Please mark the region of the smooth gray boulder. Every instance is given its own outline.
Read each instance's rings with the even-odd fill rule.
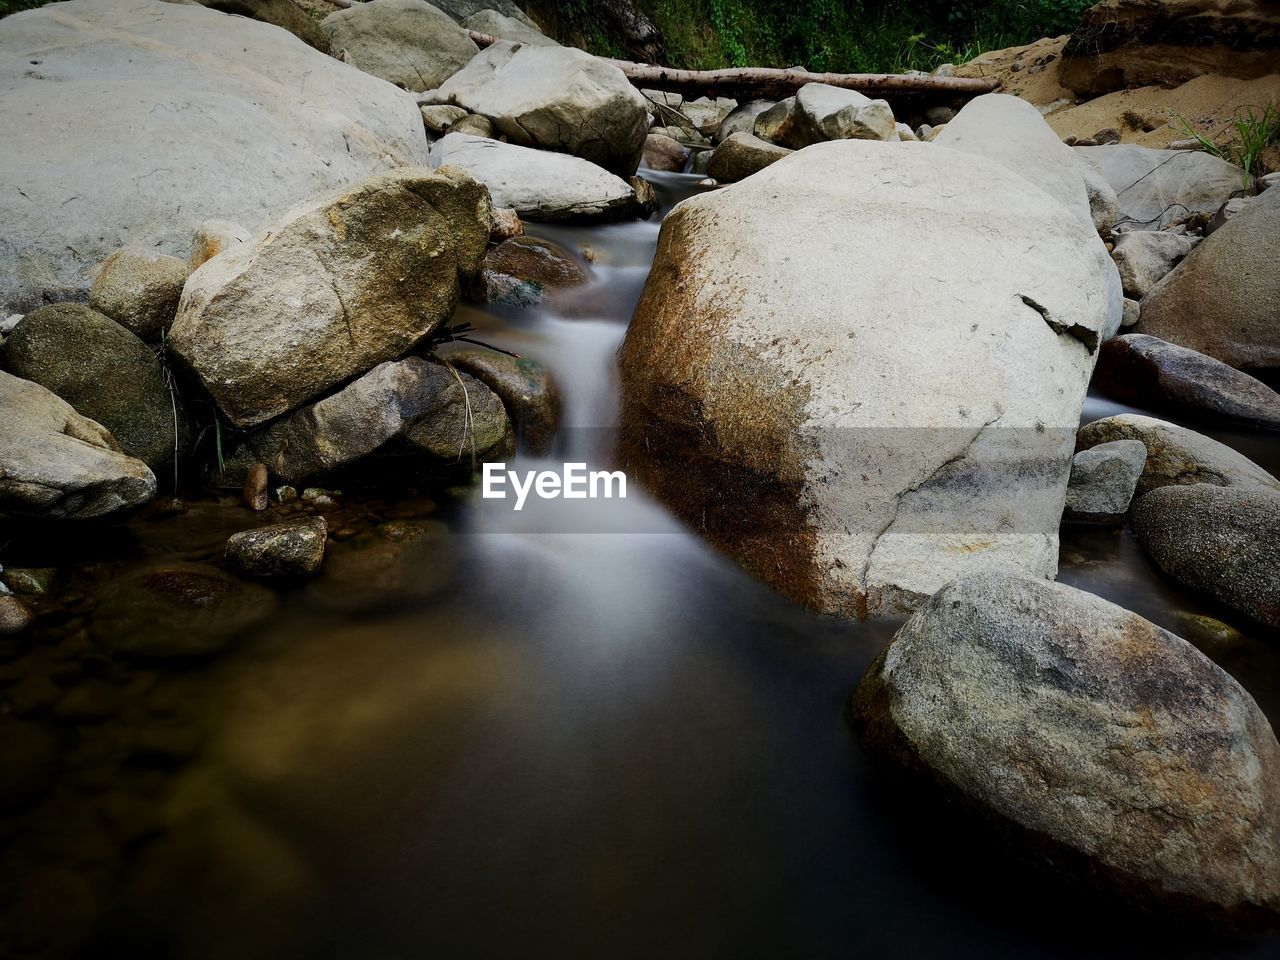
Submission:
[[[808,83],[799,90],[795,98],[795,136],[800,146],[841,139],[896,140],[895,120],[887,102],[883,100],[873,100],[853,90],[819,83]]]
[[[260,578],[294,578],[315,575],[323,564],[327,535],[327,524],[323,516],[297,519],[234,533],[227,541],[225,555],[228,562],[247,575]]]
[[[1095,166],[1116,193],[1121,220],[1126,228],[1156,230],[1170,222],[1193,213],[1211,214],[1243,186],[1240,168],[1204,152],[1164,150],[1125,144],[1112,144],[1104,146],[1071,148]]]
[[[486,248],[492,222],[491,204],[483,186],[456,168],[437,172],[419,166],[381,175],[297,205],[252,244],[222,254],[203,264],[188,280],[167,345],[197,378],[232,422],[241,427],[256,425],[288,412],[383,361],[399,357],[427,337],[451,316],[459,299],[462,280],[475,272]]]
[[[498,130],[516,144],[572,154],[592,162],[621,177],[633,175],[640,160],[649,124],[648,102],[616,67],[583,51],[565,47],[538,47],[499,41],[484,50],[437,90],[438,101],[456,104],[492,120]]]
[[[230,220],[256,231],[299,200],[381,170],[426,160],[425,132],[413,98],[314,49],[277,27],[198,6],[146,0],[69,0],[0,19],[0,194],[0,307],[19,312],[50,302],[83,298],[100,263],[119,248],[132,245],[185,259],[195,229],[208,218]]]
[[[1118,197],[1115,190],[1106,179],[1099,168],[1079,154],[1074,154],[1080,164],[1093,223],[1099,234],[1109,235],[1114,227],[1121,219]]]
[[[1234,930],[1274,927],[1280,916],[1280,744],[1261,709],[1239,683],[1185,640],[1112,603],[1069,586],[985,572],[943,586],[905,625],[862,678],[850,706],[854,727],[871,753],[978,814],[1022,855],[1136,905]]]
[[[89,300],[92,307],[143,340],[151,342],[159,340],[172,324],[183,287],[190,271],[188,263],[182,259],[137,248],[125,248],[107,257],[90,288]]]
[[[376,456],[383,465],[398,457],[430,461],[427,466],[466,467],[473,451],[478,460],[501,459],[512,452],[514,441],[511,425],[501,402],[488,387],[464,373],[455,373],[443,364],[417,357],[382,363],[337,392],[247,435],[227,467],[232,477],[255,462],[265,464],[271,474],[290,484],[334,476]]]
[[[796,121],[796,97],[792,96],[782,100],[757,116],[754,131],[755,136],[773,143],[791,148],[798,148],[804,145],[798,131]]]
[[[1280,481],[1249,459],[1226,445],[1184,427],[1146,416],[1122,414],[1093,421],[1080,427],[1076,441],[1077,451],[1121,439],[1140,440],[1146,448],[1147,460],[1137,486],[1137,494],[1142,495],[1160,487],[1204,483],[1227,487],[1257,488],[1280,490]]]
[[[968,102],[933,140],[937,145],[985,157],[1003,165],[1052,196],[1084,223],[1093,224],[1093,218],[1081,166],[1031,103],[1018,97],[1004,94],[986,94]]]
[[[560,46],[557,42],[544,34],[539,30],[518,19],[503,14],[495,10],[486,9],[473,14],[462,21],[462,26],[469,30],[506,40],[536,46]]]
[[[1140,498],[1131,510],[1132,525],[1141,544],[1162,572],[1188,588],[1204,592],[1235,610],[1274,628],[1280,625],[1280,490],[1227,488],[1199,483],[1191,486],[1163,487]]]
[[[642,164],[653,170],[672,172],[682,172],[688,161],[691,151],[677,140],[664,134],[649,133],[646,138]]]
[[[539,29],[538,24],[533,20],[512,0],[438,0],[436,5],[459,23],[486,10],[491,10],[522,23],[530,28]]]
[[[685,99],[679,110],[693,127],[705,137],[711,138],[727,118],[738,106],[738,101],[727,97],[702,97],[692,100]]]
[[[1078,523],[1114,525],[1123,522],[1147,458],[1146,447],[1138,440],[1116,440],[1077,452],[1073,459],[1064,512],[1064,521]]]
[[[714,133],[711,141],[715,146],[721,143],[734,133],[754,134],[756,119],[775,105],[775,101],[767,100],[752,100],[737,106],[721,123]]]
[[[1274,370],[1280,367],[1280,219],[1280,190],[1270,189],[1255,198],[1247,207],[1200,243],[1177,268],[1152,289],[1142,301],[1142,317],[1135,329],[1214,357],[1234,367],[1247,370]]]
[[[157,473],[183,459],[189,451],[193,438],[188,416],[176,385],[154,350],[116,322],[83,304],[56,304],[28,313],[0,347],[0,359],[9,373],[45,387],[108,430],[124,454],[141,460]]]
[[[1112,339],[1102,346],[1093,380],[1094,386],[1113,399],[1139,407],[1166,410],[1201,420],[1243,424],[1264,429],[1280,430],[1280,395],[1263,382],[1216,359],[1145,334],[1128,334]]]
[[[128,512],[148,502],[156,492],[156,478],[143,462],[123,454],[109,432],[101,425],[78,414],[71,405],[43,387],[0,370],[0,462],[0,517],[67,519],[99,518]]]
[[[1129,231],[1121,234],[1114,247],[1112,255],[1120,275],[1126,297],[1140,301],[1158,282],[1178,265],[1195,247],[1199,238],[1158,231]]]
[[[1066,213],[1059,202],[998,163],[954,151],[841,139],[801,149],[732,187],[682,201],[663,221],[655,261],[620,352],[623,394],[622,447],[624,468],[716,544],[785,594],[825,612],[846,616],[889,615],[908,609],[961,572],[994,566],[1048,577],[1056,571],[1057,538],[1081,406],[1102,333],[1120,323],[1121,297],[1108,254],[1091,226]]]
[[[635,192],[629,183],[588,161],[576,157],[504,143],[491,139],[451,133],[431,146],[430,163],[438,167],[446,165],[461,168],[488,188],[495,207],[514,208],[521,219],[546,222],[574,221],[589,222],[621,219],[634,211]]]
[[[748,133],[739,132],[731,135],[712,151],[707,170],[708,175],[722,182],[735,182],[744,179],[792,153],[790,149],[774,144]]]
[[[412,91],[435,89],[469,62],[479,51],[478,47],[449,15],[424,0],[368,0],[330,14],[321,24],[333,55],[372,75]]]

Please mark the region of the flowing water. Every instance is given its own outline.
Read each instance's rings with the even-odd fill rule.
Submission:
[[[839,623],[807,613],[756,583],[636,489],[591,515],[539,504],[519,514],[436,506],[420,497],[355,509],[351,538],[334,544],[321,578],[284,596],[277,611],[217,660],[183,670],[141,670],[119,678],[149,709],[61,722],[62,772],[45,801],[8,831],[41,904],[27,923],[34,943],[52,927],[70,944],[89,938],[93,954],[193,958],[615,957],[1257,957],[1277,955],[1275,943],[1206,944],[1056,883],[1008,855],[965,817],[912,794],[866,761],[843,721],[844,701],[895,625]],[[566,428],[553,458],[608,465],[618,395],[614,357],[652,258],[658,222],[529,231],[591,254],[592,283],[549,308],[462,312],[485,340],[548,363],[564,392]],[[1127,531],[1066,532],[1060,579],[1107,597],[1185,635],[1196,612],[1223,617],[1158,578]],[[73,546],[92,572],[162,559],[207,560],[248,515],[230,499],[136,520],[125,542]],[[1204,649],[1246,684],[1275,721],[1280,715],[1280,658],[1273,638],[1201,630]],[[377,539],[364,528],[386,517],[413,526],[417,539]],[[655,177],[666,206],[696,189],[694,177]],[[1274,470],[1273,444],[1227,436]],[[190,735],[186,749],[154,749],[157,730]],[[1119,411],[1091,398],[1087,419]]]

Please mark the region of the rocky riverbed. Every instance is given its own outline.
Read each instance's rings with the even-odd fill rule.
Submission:
[[[684,954],[915,952],[937,955],[1267,956],[1280,914],[1280,557],[1275,332],[1280,186],[1208,153],[1060,136],[1031,101],[1000,93],[927,104],[809,82],[779,101],[640,90],[613,64],[545,38],[517,7],[373,0],[314,19],[288,2],[222,10],[153,0],[73,0],[0,20],[0,120],[20,133],[0,151],[0,844],[0,953],[17,956],[167,955]],[[523,512],[479,496],[485,463],[535,471],[575,463],[627,474],[627,496],[583,505],[532,498]]]

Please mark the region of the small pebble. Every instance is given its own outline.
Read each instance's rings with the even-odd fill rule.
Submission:
[[[292,486],[286,485],[277,488],[275,492],[278,502],[285,504],[292,503],[298,499],[298,491]]]
[[[35,619],[35,615],[28,605],[16,597],[9,595],[0,597],[0,635],[11,635],[19,633],[28,628]]]

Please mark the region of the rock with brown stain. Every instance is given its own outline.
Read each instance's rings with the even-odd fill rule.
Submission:
[[[266,510],[269,504],[269,473],[265,464],[259,463],[253,463],[246,472],[242,493],[242,498],[246,506],[255,511],[261,511]]]
[[[108,257],[102,266],[90,290],[90,303],[96,310],[112,319],[141,339],[151,342],[160,339],[173,322],[183,287],[189,273],[188,265],[181,259],[145,249],[125,247]]]
[[[623,394],[623,465],[686,520],[768,583],[809,606],[841,616],[889,615],[909,608],[962,572],[993,566],[1052,577],[1076,426],[1100,334],[1120,321],[1121,297],[1108,256],[1091,223],[1069,216],[1059,202],[993,160],[954,152],[842,139],[802,149],[730,188],[685,199],[664,220],[654,264],[620,353]],[[930,204],[945,192],[945,215]]]
[[[474,273],[487,246],[492,214],[487,190],[462,171],[404,168],[313,199],[294,208],[254,243],[227,251],[203,264],[188,280],[168,342],[175,355],[193,372],[230,420],[239,427],[254,426],[288,412],[383,361],[398,357],[428,336],[451,315],[458,301],[462,278]]]
[[[1139,440],[1146,446],[1147,459],[1135,490],[1139,496],[1161,487],[1204,483],[1227,487],[1258,488],[1280,490],[1280,481],[1242,454],[1224,444],[1184,427],[1146,416],[1123,414],[1096,420],[1082,426],[1077,434],[1076,449],[1084,450],[1120,439]]]
[[[580,286],[588,280],[588,273],[567,250],[552,242],[536,238],[523,236],[507,240],[486,252],[479,270],[466,289],[469,299],[480,302],[520,306],[531,306],[542,302],[545,296],[560,288]]]
[[[1066,872],[1142,906],[1242,930],[1280,925],[1280,745],[1258,705],[1234,679],[1184,640],[1117,606],[1072,587],[994,573],[965,577],[942,588],[906,623],[861,680],[850,707],[854,726],[871,752],[973,810],[1014,843],[1018,851],[1056,872]]]

